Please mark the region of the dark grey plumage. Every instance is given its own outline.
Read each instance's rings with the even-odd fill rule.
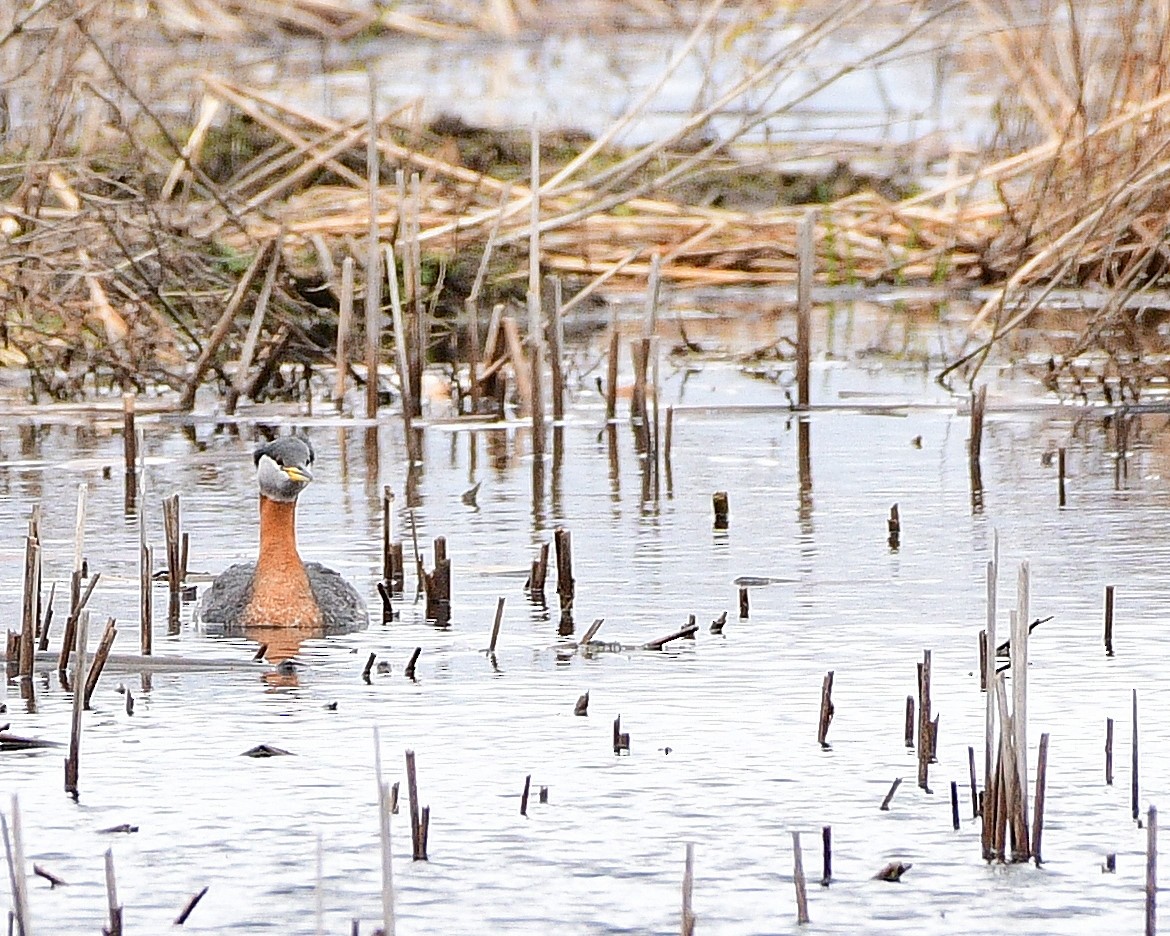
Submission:
[[[309,562],[304,565],[310,586],[322,615],[322,628],[325,635],[343,634],[365,629],[368,625],[368,611],[365,603],[356,589],[337,572],[317,562]],[[255,562],[233,564],[217,577],[210,588],[205,592],[197,610],[197,619],[200,624],[221,624],[226,635],[241,635],[243,627],[241,619],[251,600]]]

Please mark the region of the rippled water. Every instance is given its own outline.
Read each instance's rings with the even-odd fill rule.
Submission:
[[[628,426],[617,426],[618,472],[611,474],[600,398],[583,390],[565,426],[563,460],[549,465],[537,509],[523,433],[430,428],[415,510],[423,543],[445,534],[453,562],[453,626],[439,632],[407,600],[399,623],[300,646],[296,686],[265,681],[270,665],[218,673],[156,674],[145,692],[137,674],[106,673],[84,723],[78,804],[62,793],[64,752],[0,753],[0,795],[20,794],[27,857],[70,882],[61,889],[30,879],[35,932],[95,932],[106,914],[102,854],[113,847],[128,932],[163,932],[193,892],[211,886],[186,926],[192,932],[315,933],[316,836],[324,837],[324,932],[371,931],[381,909],[372,727],[379,726],[388,779],[404,781],[403,750],[416,751],[422,802],[431,806],[430,862],[411,863],[406,805],[393,824],[399,932],[677,933],[685,843],[695,842],[697,933],[795,932],[790,831],[802,830],[813,933],[1136,932],[1141,924],[1145,834],[1129,820],[1128,691],[1138,688],[1142,717],[1142,803],[1164,801],[1170,777],[1170,695],[1162,678],[1170,495],[1162,424],[1152,416],[1134,430],[1128,480],[1118,492],[1100,418],[994,413],[995,400],[1031,398],[1031,387],[996,387],[984,443],[985,513],[971,515],[965,462],[966,419],[920,369],[823,364],[815,373],[816,400],[935,403],[894,416],[839,410],[812,415],[812,499],[800,499],[794,423],[783,414],[676,412],[670,493],[646,504]],[[11,627],[18,619],[23,520],[36,501],[45,507],[46,579],[64,580],[70,560],[76,484],[91,483],[87,555],[102,577],[91,606],[120,620],[118,651],[137,649],[136,519],[124,517],[116,426],[86,419],[41,425],[0,420],[0,610]],[[1031,643],[1029,761],[1042,731],[1051,732],[1044,868],[984,864],[967,792],[967,744],[975,745],[982,775],[982,703],[975,640],[984,617],[984,570],[995,528],[1002,544],[1001,606],[1013,601],[1016,562],[1031,561],[1035,615],[1053,615]],[[149,535],[162,556],[160,497],[181,490],[193,570],[215,571],[253,552],[252,424],[233,432],[147,420]],[[309,431],[318,450],[318,479],[301,499],[301,552],[343,570],[376,605],[381,485],[398,491],[398,531],[405,530],[405,461],[397,422],[379,426],[377,464],[363,428],[292,418],[279,422]],[[518,574],[558,523],[573,531],[579,626],[604,616],[600,638],[632,646],[680,627],[693,612],[702,626],[697,638],[664,652],[559,653],[555,620],[527,605]],[[902,746],[903,707],[924,649],[933,649],[934,708],[942,717],[932,796],[914,787],[914,757]],[[685,382],[672,373],[667,395],[686,404],[783,402],[783,389],[710,363]],[[67,741],[71,695],[37,677],[39,714],[26,715],[16,685],[7,685],[8,719],[17,733]],[[248,661],[255,645],[183,631],[169,638],[156,620],[155,652]],[[830,752],[815,743],[821,679],[836,671]],[[1116,657],[1105,659],[1100,635],[1104,584],[1117,585]],[[750,620],[737,619],[734,579],[743,574],[794,580],[752,591]],[[1059,444],[1069,447],[1069,507],[1057,509],[1055,472],[1040,456]],[[1117,718],[1116,786],[1103,785],[1105,717]],[[496,669],[484,655],[497,596],[508,598]],[[820,889],[820,827],[833,825],[834,884]],[[730,492],[730,532],[712,532],[710,494]],[[897,501],[904,529],[900,551],[886,546],[886,512]],[[893,859],[914,863],[900,885],[870,879]],[[370,650],[394,667],[365,686],[359,677]],[[296,756],[257,760],[239,756],[258,742],[280,746]],[[963,828],[951,830],[948,781],[959,781]],[[612,718],[632,735],[630,756],[612,754]],[[877,808],[894,776],[906,777],[888,814]],[[413,648],[422,647],[416,684],[401,673]],[[474,480],[483,480],[477,512],[459,499]],[[518,809],[527,773],[534,781],[528,819]],[[729,610],[724,638],[709,634],[707,622]],[[132,687],[138,708],[127,717],[118,683]],[[590,691],[589,717],[573,717],[576,698]],[[134,835],[99,834],[120,822],[139,826]],[[1117,875],[1099,871],[1106,852],[1117,852]]]

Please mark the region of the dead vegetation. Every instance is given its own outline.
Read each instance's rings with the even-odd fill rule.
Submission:
[[[597,139],[566,133],[544,135],[540,189],[541,269],[581,286],[598,277],[641,284],[658,255],[663,279],[681,286],[795,283],[795,234],[810,195],[818,197],[818,278],[822,284],[998,285],[977,319],[991,335],[954,366],[972,371],[996,340],[1030,317],[1049,287],[1100,284],[1111,296],[1074,350],[1138,346],[1129,299],[1164,280],[1169,93],[1164,55],[1170,15],[1154,0],[1129,0],[1086,23],[1076,4],[1051,3],[1025,23],[1011,20],[1014,4],[984,0],[934,5],[885,42],[788,93],[776,94],[827,39],[864,27],[876,4],[849,0],[771,16],[747,5],[730,12],[718,0],[689,9],[676,53],[659,80]],[[310,367],[333,354],[341,258],[364,260],[370,219],[366,166],[367,120],[342,121],[299,108],[222,70],[161,69],[132,52],[138,38],[165,57],[205,21],[233,37],[266,27],[335,42],[387,28],[387,13],[349,0],[240,4],[227,0],[155,0],[144,19],[138,5],[23,0],[0,17],[0,68],[15,79],[4,99],[12,118],[0,149],[0,301],[5,307],[0,363],[28,368],[33,395],[72,399],[104,386],[191,389],[192,362],[203,354],[211,376],[226,386],[252,319],[259,318],[245,396],[285,391],[290,361]],[[965,38],[1007,70],[1014,91],[1000,104],[1001,132],[996,151],[978,157],[941,153],[949,177],[926,191],[900,189],[835,166],[821,181],[787,177],[766,152],[747,164],[737,143],[853,72],[902,55],[917,36],[974,8],[981,28]],[[410,105],[380,116],[376,132],[383,184],[376,198],[383,239],[420,255],[419,303],[452,323],[434,330],[436,346],[454,341],[455,323],[485,248],[492,257],[479,302],[506,299],[524,288],[532,195],[523,136],[484,134],[450,119],[423,126]],[[731,47],[743,33],[785,18],[792,37],[709,90],[691,116],[655,142],[631,148],[620,141],[696,47]],[[474,9],[531,26],[552,7],[503,0]],[[443,28],[496,29],[469,21],[471,5],[434,7]],[[634,5],[640,16],[678,19],[678,10],[652,1]],[[217,344],[210,341],[233,295],[238,309]],[[258,257],[276,245],[272,275],[260,276]]]

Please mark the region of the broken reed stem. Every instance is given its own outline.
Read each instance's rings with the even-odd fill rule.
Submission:
[[[1156,932],[1157,858],[1157,811],[1155,805],[1150,805],[1147,814],[1147,841],[1145,895],[1145,936],[1155,936]]]
[[[685,854],[685,864],[682,888],[681,936],[693,936],[694,931],[695,917],[692,908],[694,869],[694,843],[687,843]]]
[[[727,530],[729,526],[729,500],[727,491],[718,491],[712,494],[712,504],[714,516],[714,530]]]
[[[106,626],[85,681],[83,700],[83,708],[89,709],[91,698],[110,652],[117,634],[114,617],[109,617]]]
[[[21,820],[18,797],[13,793],[12,800],[11,828],[5,815],[0,811],[0,831],[3,837],[9,872],[13,903],[13,910],[9,917],[10,922],[9,933],[11,934],[11,924],[15,920],[18,936],[31,936],[31,928]]]
[[[113,854],[111,849],[107,849],[105,856],[105,876],[109,921],[109,925],[105,932],[110,936],[122,936],[123,930],[123,922],[122,918],[123,908],[118,902]]]
[[[564,382],[564,365],[563,356],[564,352],[563,323],[563,287],[560,277],[554,277],[552,281],[554,298],[552,327],[549,331],[551,340],[549,352],[550,374],[552,385],[552,415],[555,422],[563,422],[565,389]]]
[[[379,731],[376,725],[373,730],[374,739],[375,777],[378,792],[379,832],[381,852],[382,888],[382,911],[384,936],[394,936],[395,924],[390,815],[395,810],[396,804],[397,784],[394,785],[394,798],[392,802],[390,787],[382,778],[381,752]]]
[[[607,361],[607,380],[605,389],[606,407],[606,423],[613,423],[616,418],[617,383],[618,378],[620,347],[620,338],[616,321],[616,316],[611,321],[609,347]]]
[[[86,676],[87,635],[88,631],[89,611],[82,611],[78,618],[76,630],[75,665],[73,677],[73,703],[69,754],[65,764],[65,791],[76,799],[78,795],[78,782],[81,726]]]
[[[135,422],[136,394],[127,392],[123,394],[123,434],[124,468],[128,487],[132,485],[132,479],[136,473],[138,456],[137,449],[137,436]]]
[[[1058,449],[1058,503],[1059,507],[1066,507],[1066,487],[1065,483],[1066,475],[1066,449],[1062,447]]]
[[[905,747],[912,750],[915,746],[915,701],[912,695],[906,696],[905,715],[904,738]]]
[[[1113,754],[1114,722],[1113,718],[1107,718],[1106,723],[1105,764],[1105,779],[1106,785],[1113,785]]]
[[[1012,725],[1014,733],[1014,755],[1017,772],[1015,787],[1018,791],[1018,804],[1016,820],[1019,826],[1016,838],[1019,854],[1013,854],[1013,860],[1027,861],[1030,855],[1028,792],[1027,702],[1028,656],[1030,609],[1030,565],[1025,561],[1020,564],[1017,581],[1017,606],[1013,623],[1010,652],[1012,685]]]
[[[832,857],[831,834],[831,826],[822,826],[822,846],[823,868],[822,878],[820,882],[821,886],[826,887],[830,885],[832,878]]]
[[[931,736],[932,728],[930,713],[931,707],[930,692],[931,670],[931,650],[924,650],[923,661],[919,667],[918,756],[918,786],[929,793],[928,780],[929,763],[932,752]]]
[[[531,774],[526,776],[521,799],[520,814],[527,819],[527,809],[531,785]]]
[[[797,404],[800,409],[807,409],[810,403],[810,360],[812,291],[815,268],[815,229],[817,214],[815,210],[807,210],[800,221],[797,237],[797,324],[796,377],[798,396]]]
[[[372,67],[367,66],[368,97],[366,166],[368,183],[368,207],[369,217],[366,272],[365,318],[364,323],[365,335],[366,389],[365,414],[368,419],[376,418],[378,399],[378,349],[380,328],[381,290],[380,236],[379,227],[380,154],[378,148],[378,125],[377,108],[378,86],[376,74]]]
[[[960,820],[957,781],[950,781],[950,788],[952,820],[953,829],[957,831],[960,829]]]
[[[1114,606],[1114,585],[1106,585],[1105,590],[1104,633],[1104,640],[1106,655],[1111,658],[1114,654],[1112,640],[1113,632]]]
[[[85,590],[75,602],[76,606],[67,620],[63,636],[62,645],[58,661],[58,669],[60,673],[65,673],[68,667],[69,659],[76,642],[76,631],[78,618],[87,605],[89,598],[101,577],[101,573],[95,573],[88,582]],[[73,579],[79,583],[81,574],[80,570],[73,573]],[[73,591],[80,591],[74,587]]]
[[[153,620],[152,587],[153,549],[146,545],[140,545],[140,650],[143,657],[152,655]]]
[[[1041,736],[1038,755],[1033,823],[1031,849],[1032,857],[1037,867],[1042,864],[1041,847],[1045,802],[1047,762],[1049,739],[1049,734],[1045,731]]]
[[[797,925],[804,925],[809,923],[807,901],[806,884],[804,874],[800,841],[800,832],[792,832],[794,868],[793,875],[796,895],[797,911]]]
[[[972,819],[978,818],[980,814],[980,807],[977,786],[974,746],[968,746],[969,776],[971,800],[972,802]]]
[[[503,617],[505,602],[505,597],[499,597],[488,651],[489,654],[494,654],[496,649],[498,637]]]
[[[996,535],[993,546],[993,558],[986,563],[986,607],[985,628],[987,649],[984,676],[987,692],[985,700],[985,752],[984,775],[985,791],[990,790],[993,782],[993,753],[995,746],[995,729],[996,703],[995,699],[996,655],[997,580],[998,576],[998,540]],[[987,803],[985,795],[983,814],[987,815]]]
[[[532,375],[532,444],[534,456],[538,458],[544,453],[544,434],[545,424],[543,384],[544,346],[543,338],[540,257],[540,139],[539,130],[534,119],[530,132],[531,212],[529,234],[529,259],[527,305],[529,318],[528,329]]]
[[[835,712],[831,698],[834,676],[834,671],[829,671],[823,679],[822,692],[818,732],[818,742],[823,750],[828,749],[827,734],[830,724]]]
[[[902,781],[902,777],[896,777],[892,783],[879,808],[882,811],[888,811],[891,803],[896,792]]]
[[[354,293],[354,260],[350,255],[343,259],[339,302],[338,327],[336,344],[334,405],[337,412],[342,412],[349,366],[348,359],[348,342],[352,326]]]
[[[426,847],[426,832],[423,825],[423,817],[419,807],[414,750],[407,750],[405,754],[411,822],[413,854],[413,861],[427,860]]]
[[[1133,821],[1137,822],[1139,814],[1139,762],[1137,693],[1135,688],[1132,692],[1132,724],[1131,747],[1131,804]]]
[[[179,926],[184,925],[187,920],[198,904],[207,893],[210,885],[206,885],[194,894],[180,912],[174,921],[174,925]]]
[[[987,390],[984,384],[972,395],[968,444],[969,470],[972,502],[974,507],[982,506],[981,450]]]
[[[40,546],[35,536],[30,535],[25,538],[25,556],[23,581],[21,635],[18,673],[20,677],[31,679],[34,667],[36,644],[36,625],[38,598],[38,582]]]
[[[554,536],[558,580],[557,587],[562,623],[572,620],[572,611],[575,598],[575,581],[573,577],[572,564],[571,535],[570,531],[562,527],[557,527]]]
[[[399,289],[397,265],[393,245],[386,245],[385,256],[391,303],[391,311],[402,404],[403,419],[408,455],[412,461],[418,461],[421,453],[417,452],[412,421],[416,406],[409,356],[409,350],[402,303]]]

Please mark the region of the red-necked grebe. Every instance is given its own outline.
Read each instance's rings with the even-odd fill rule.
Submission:
[[[288,435],[260,447],[254,453],[260,497],[260,540],[258,561],[233,565],[218,576],[203,597],[197,614],[201,624],[221,624],[226,632],[237,633],[246,627],[295,627],[333,633],[350,631],[368,626],[367,606],[355,588],[333,570],[315,562],[303,563],[296,547],[296,500],[312,479],[313,449],[307,438]]]

